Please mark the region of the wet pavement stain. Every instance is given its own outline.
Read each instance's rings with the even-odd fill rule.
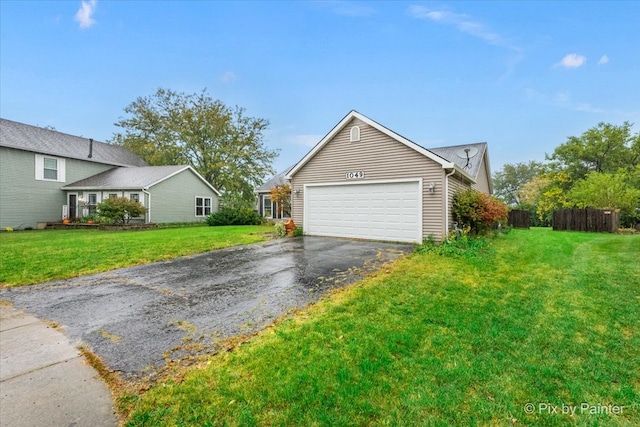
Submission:
[[[385,264],[413,251],[414,245],[362,241],[306,236],[225,249],[168,261],[120,269],[94,275],[42,284],[1,290],[0,299],[10,300],[15,306],[43,319],[49,319],[61,325],[70,340],[86,345],[105,362],[110,369],[121,372],[124,377],[142,377],[164,367],[168,360],[215,350],[215,344],[226,338],[256,332],[291,310],[304,307],[317,300],[328,291],[357,281]]]

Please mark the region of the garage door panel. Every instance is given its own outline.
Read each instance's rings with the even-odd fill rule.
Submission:
[[[305,230],[308,234],[381,240],[421,242],[421,203],[420,186],[418,181],[409,181],[405,182],[394,182],[366,184],[314,186],[308,186],[305,191]]]

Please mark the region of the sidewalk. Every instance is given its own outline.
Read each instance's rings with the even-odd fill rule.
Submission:
[[[57,331],[34,317],[12,307],[0,305],[0,427],[83,426],[112,427],[117,425],[117,418],[112,408],[112,403],[109,391],[94,369],[89,366],[79,352],[63,333]]]

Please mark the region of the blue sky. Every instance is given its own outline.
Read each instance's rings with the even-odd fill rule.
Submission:
[[[542,159],[569,136],[578,135],[602,121],[617,124],[627,121],[640,125],[640,1],[537,2],[303,1],[258,2],[186,1],[0,1],[0,117],[105,141],[119,129],[112,124],[124,115],[124,108],[140,96],[152,95],[159,87],[187,93],[206,91],[214,98],[246,108],[246,115],[268,119],[271,125],[265,135],[266,146],[281,150],[274,167],[279,171],[299,160],[353,108],[425,148],[488,141],[493,173],[506,164]]]

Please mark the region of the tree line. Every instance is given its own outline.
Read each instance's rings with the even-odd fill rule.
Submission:
[[[640,223],[640,132],[632,133],[632,123],[624,122],[621,126],[602,122],[580,135],[568,137],[566,142],[557,146],[552,154],[545,154],[545,162],[532,161],[513,164],[506,163],[501,170],[496,172],[493,177],[495,195],[514,208],[535,212],[534,225],[550,225],[553,211],[557,209],[576,207],[590,207],[600,209],[620,209],[623,226],[630,227]]]

